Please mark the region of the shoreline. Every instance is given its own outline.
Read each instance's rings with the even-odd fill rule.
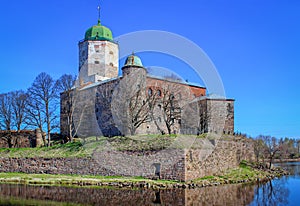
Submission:
[[[53,186],[82,187],[96,187],[103,188],[107,187],[123,189],[138,189],[136,188],[145,189],[194,189],[198,188],[222,185],[230,184],[249,183],[263,183],[271,180],[277,177],[279,177],[289,174],[280,168],[276,168],[272,170],[253,170],[245,173],[239,167],[229,172],[235,171],[224,176],[209,176],[185,182],[181,182],[173,180],[160,180],[162,179],[155,180],[138,177],[121,177],[99,176],[77,175],[63,175],[41,174],[12,173],[0,173],[0,184],[13,184],[34,185],[38,186],[42,185]],[[234,175],[242,171],[239,177]],[[251,174],[254,171],[255,175]]]
[[[275,159],[271,162],[274,163],[280,163],[295,162],[300,162],[300,158],[296,158],[298,159]]]

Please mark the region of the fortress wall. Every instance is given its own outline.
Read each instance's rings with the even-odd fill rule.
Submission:
[[[13,172],[36,173],[59,174],[103,175],[104,176],[140,176],[150,178],[154,178],[169,179],[185,181],[206,176],[220,174],[228,169],[237,167],[242,160],[254,160],[253,146],[249,140],[226,139],[220,140],[206,140],[202,149],[167,149],[159,151],[126,151],[108,150],[102,149],[95,152],[92,158],[0,158],[0,172]]]
[[[184,180],[185,175],[184,154],[184,150],[163,150],[163,151],[145,154],[141,154],[140,152],[129,153],[114,151],[102,151],[95,154],[93,158],[0,158],[0,172],[14,172],[35,173],[58,174],[71,174],[92,175],[115,176],[129,176],[158,177],[165,179]]]
[[[14,172],[33,173],[40,174],[38,173],[53,174],[69,174],[92,175],[101,174],[106,175],[116,175],[110,171],[109,171],[104,168],[99,167],[98,163],[92,159],[86,158],[0,158],[0,172]]]
[[[114,171],[117,175],[128,176],[139,176],[151,178],[154,177],[164,179],[182,180],[183,182],[185,179],[185,171],[184,150],[178,149],[166,149],[159,151],[130,152],[110,151],[102,151],[95,153],[93,158],[97,161],[99,165],[106,168],[111,171]]]
[[[197,150],[188,150],[186,153],[185,161],[187,171],[186,172],[186,180],[189,180],[201,177],[220,174],[228,169],[238,167],[241,161],[244,160],[250,161],[254,161],[254,152],[252,143],[248,140],[238,139],[225,139],[221,140],[215,140],[214,143],[215,146],[212,152],[207,154],[208,155],[203,155],[203,150],[195,149]]]

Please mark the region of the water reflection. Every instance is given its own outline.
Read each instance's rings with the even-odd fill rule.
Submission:
[[[67,205],[94,205],[204,205],[257,205],[267,206],[278,205],[296,205],[300,200],[299,192],[300,188],[300,163],[290,163],[282,165],[293,175],[274,180],[263,184],[255,185],[244,184],[230,185],[226,185],[187,190],[180,189],[168,190],[150,190],[144,189],[138,190],[120,189],[98,188],[79,188],[43,186],[14,185],[0,184],[0,205]]]
[[[290,172],[290,176],[285,176],[278,179],[275,179],[264,184],[260,184],[255,187],[255,194],[254,201],[250,205],[272,206],[285,205],[298,205],[300,199],[299,194],[300,187],[299,183],[300,179],[300,162],[295,162],[293,163],[282,163],[275,165],[283,167],[286,170]]]
[[[300,178],[300,162],[290,162],[288,163],[278,163],[277,166],[279,166],[283,168],[289,172],[291,174],[288,176],[296,178]]]
[[[287,179],[288,178],[283,177],[283,178],[276,180],[270,181],[264,184],[261,184],[255,187],[255,196],[254,200],[250,205],[272,206],[273,205],[286,205],[288,204],[288,200],[289,190],[286,185]]]
[[[55,206],[60,204],[58,203],[71,203],[81,205],[247,205],[253,200],[254,194],[254,186],[246,185],[229,185],[196,189],[192,190],[185,190],[181,189],[171,190],[138,190],[116,189],[83,188],[54,187],[40,186],[8,185],[4,184],[0,186],[0,204],[18,205],[13,201],[17,199],[22,202],[22,205],[49,205],[49,201],[53,201]],[[32,200],[40,200],[37,204]]]

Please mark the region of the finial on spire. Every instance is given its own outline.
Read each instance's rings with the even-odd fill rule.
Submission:
[[[100,20],[100,6],[99,4],[97,8],[98,12],[98,23],[99,25],[101,21]]]

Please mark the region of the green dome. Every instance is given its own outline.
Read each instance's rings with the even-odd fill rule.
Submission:
[[[143,65],[141,59],[137,56],[133,54],[129,56],[128,56],[125,62],[125,63],[124,67],[128,66],[143,67]]]
[[[98,21],[98,25],[95,25],[88,29],[85,33],[85,40],[104,40],[113,41],[113,38],[112,33],[110,29],[106,27],[101,25],[100,22],[101,21]]]

